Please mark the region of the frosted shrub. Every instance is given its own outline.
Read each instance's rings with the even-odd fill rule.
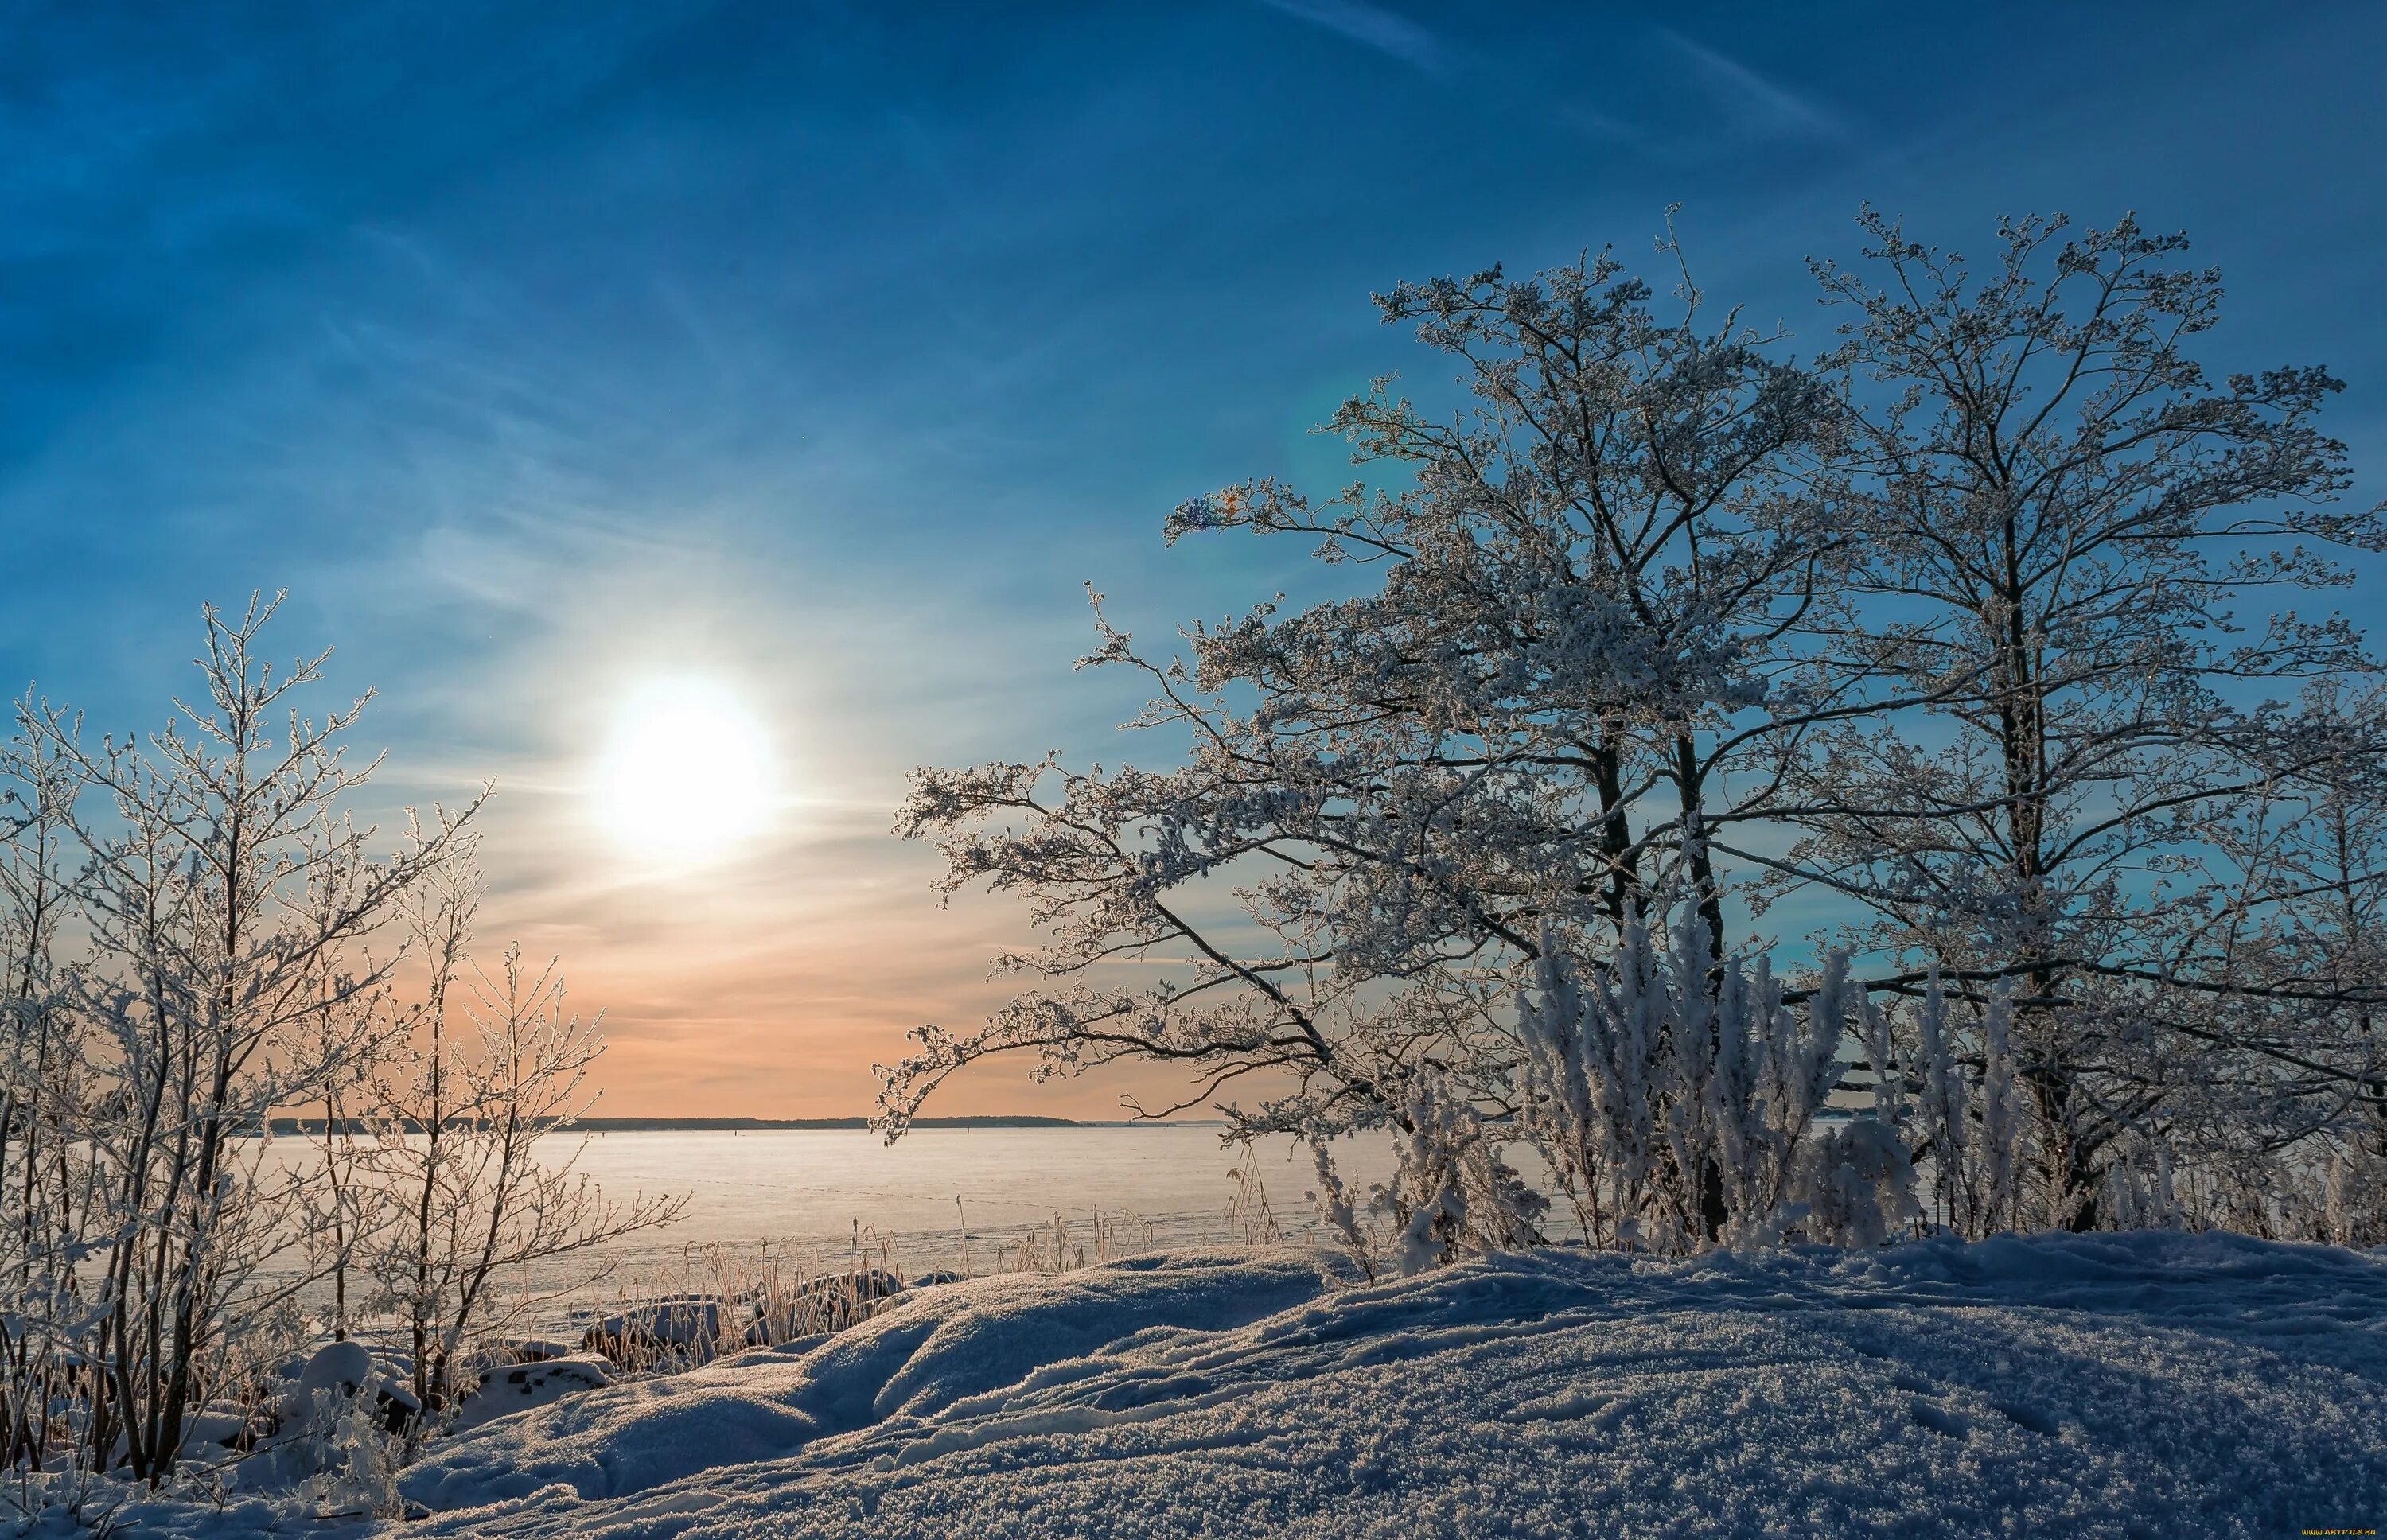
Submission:
[[[1980,1232],[2019,1226],[2024,1140],[2010,1036],[2011,1013],[2006,993],[2002,990],[1984,1013],[1984,1076],[1981,1093],[1979,1195]]]
[[[1764,959],[1746,977],[1737,966],[1726,973],[1716,1029],[1718,1068],[1711,1082],[1710,1102],[1718,1137],[1712,1162],[1724,1187],[1724,1240],[1745,1244],[1762,1243],[1776,1237],[1783,1216],[1778,1213],[1802,1142],[1807,1140],[1838,1071],[1836,1058],[1851,999],[1863,1003],[1848,984],[1845,956],[1831,956],[1802,1019],[1784,1000]]]
[[[2026,1225],[2024,1185],[2032,1162],[2027,1109],[2016,1088],[2009,988],[2001,984],[1971,1011],[1976,1025],[1968,1029],[1961,1019],[1966,1008],[1949,997],[1935,967],[1913,1013],[1913,1051],[1905,1061],[1876,1079],[1877,1086],[1893,1083],[1913,1092],[1911,1104],[1876,1090],[1876,1117],[1901,1130],[1907,1151],[1928,1170],[1917,1192],[1926,1222],[1972,1238]]]
[[[606,1229],[594,1199],[528,1157],[536,1135],[577,1112],[568,1094],[598,1046],[536,986],[507,1024],[484,1022],[486,1074],[434,1052],[433,1093],[395,1109],[373,1105],[420,1021],[395,1004],[405,919],[463,856],[478,797],[458,812],[408,818],[389,851],[347,814],[377,764],[347,753],[366,699],[305,714],[324,655],[272,665],[259,638],[280,601],[257,597],[238,614],[206,608],[198,684],[156,733],[87,742],[75,713],[29,696],[0,757],[0,1470],[173,1493],[215,1482],[231,1460],[244,1481],[280,1467],[258,1454],[276,1366],[303,1352],[321,1328],[298,1306],[313,1283],[332,1283],[334,1334],[350,1327],[349,1272],[388,1248],[387,1220],[352,1178],[370,1151],[348,1134],[348,1113],[410,1117],[469,1160],[444,1161],[415,1189],[417,1223],[443,1239],[398,1269],[410,1286],[460,1253],[468,1263],[404,1294],[439,1307],[434,1323],[451,1332],[493,1317],[487,1298],[525,1257],[592,1243]],[[379,1392],[307,1429],[309,1502],[380,1511],[392,1440],[378,1433]],[[272,1158],[272,1117],[292,1109],[323,1114],[322,1168]]]
[[[1915,1100],[1913,1111],[1917,1151],[1928,1163],[1931,1172],[1932,1218],[1941,1223],[1957,1224],[1969,1205],[1968,1164],[1978,1142],[1969,1132],[1967,1121],[1970,1090],[1967,1068],[1955,1054],[1946,1001],[1936,966],[1930,973],[1926,992],[1916,1014]]]
[[[1803,1013],[1792,1007],[1764,960],[1749,970],[1730,963],[1711,1003],[1701,954],[1683,933],[1701,921],[1693,915],[1677,927],[1677,945],[1661,955],[1636,917],[1610,961],[1585,966],[1547,950],[1536,967],[1538,988],[1521,996],[1517,1008],[1524,1044],[1520,1123],[1552,1169],[1589,1243],[1670,1251],[1701,1243],[1713,1210],[1723,1211],[1717,1237],[1730,1243],[1760,1243],[1776,1235],[1797,1155],[1839,1072],[1836,1057],[1851,998],[1843,958],[1833,958]]]
[[[274,1108],[317,1105],[360,1079],[375,1047],[372,1004],[386,987],[394,958],[371,943],[410,889],[445,855],[461,819],[411,826],[394,854],[377,858],[340,808],[372,768],[348,762],[344,745],[366,702],[305,717],[294,694],[320,679],[322,656],[276,671],[257,642],[276,604],[254,600],[242,617],[205,611],[204,690],[149,737],[84,744],[70,713],[29,706],[19,712],[28,761],[72,767],[79,791],[57,811],[57,831],[79,854],[82,873],[58,899],[72,907],[81,955],[70,967],[50,958],[61,1058],[79,1065],[80,1098],[55,1103],[53,1197],[77,1202],[71,1218],[92,1315],[74,1349],[95,1370],[69,1394],[85,1399],[78,1458],[124,1467],[154,1486],[171,1475],[209,1401],[245,1389],[263,1358],[288,1350],[295,1282],[271,1266],[325,1230],[315,1182],[266,1162],[260,1133]]]
[[[1636,919],[1611,957],[1585,963],[1546,950],[1517,1005],[1522,1042],[1517,1123],[1543,1155],[1590,1244],[1660,1251],[1772,1244],[1787,1235],[1869,1246],[1928,1225],[1976,1237],[2023,1223],[2027,1110],[2016,1093],[2005,991],[1977,1005],[1969,1029],[1934,976],[1907,1013],[1866,995],[1850,978],[1845,956],[1831,955],[1801,999],[1780,983],[1766,958],[1725,964],[1712,992],[1696,944],[1682,938],[1696,915],[1677,923],[1675,945],[1661,953]],[[1845,1068],[1851,1035],[1873,1069],[1872,1104],[1836,1127],[1818,1121]],[[2168,1214],[2169,1152],[2150,1148],[2146,1194],[2125,1200],[2117,1218]],[[1964,1063],[1968,1052],[1983,1067],[1977,1080]]]
[[[2387,1161],[2359,1146],[2337,1153],[2328,1169],[2324,1214],[2327,1239],[2339,1245],[2366,1248],[2387,1245]]]
[[[1340,1246],[1372,1283],[1379,1274],[1375,1236],[1362,1226],[1357,1207],[1334,1164],[1326,1141],[1314,1138],[1310,1143],[1319,1186],[1307,1193],[1309,1201]]]
[[[1822,1131],[1807,1142],[1800,1155],[1797,1187],[1806,1235],[1811,1240],[1854,1247],[1879,1246],[1921,1215],[1913,1196],[1913,1171],[1894,1129],[1876,1119],[1861,1117]]]
[[[1653,1181],[1659,1167],[1658,1030],[1650,1007],[1658,991],[1646,928],[1630,929],[1611,969],[1585,976],[1563,953],[1547,946],[1536,965],[1537,990],[1521,994],[1517,1009],[1524,1051],[1520,1122],[1550,1167],[1587,1240],[1598,1245],[1637,1234],[1648,1214],[1661,1204]]]
[[[468,953],[481,890],[474,839],[460,839],[403,906],[409,940],[427,973],[420,1000],[396,1014],[385,1047],[358,1098],[376,1139],[360,1158],[374,1177],[365,1238],[354,1248],[379,1306],[402,1337],[410,1369],[410,1395],[436,1416],[472,1390],[467,1367],[484,1347],[519,1332],[533,1303],[503,1288],[531,1264],[588,1255],[587,1281],[603,1277],[604,1264],[592,1256],[606,1242],[676,1219],[686,1200],[640,1194],[625,1202],[608,1199],[575,1168],[587,1142],[566,1146],[561,1138],[595,1101],[587,1079],[604,1046],[594,1021],[567,1010],[559,963],[528,966],[519,947],[502,948],[495,971],[485,971]]]
[[[1531,1189],[1504,1159],[1490,1130],[1467,1101],[1453,1094],[1431,1073],[1413,1076],[1405,1109],[1405,1127],[1396,1144],[1398,1162],[1392,1182],[1378,1190],[1378,1199],[1399,1227],[1393,1246],[1393,1264],[1405,1276],[1460,1256],[1540,1243],[1538,1221],[1548,1206],[1547,1198]]]
[[[400,1510],[396,1483],[404,1450],[403,1439],[388,1428],[371,1384],[351,1391],[337,1387],[310,1389],[299,1399],[276,1453],[280,1475],[296,1478],[287,1489],[286,1500],[298,1514],[308,1517],[394,1515]]]
[[[2179,1229],[2181,1217],[2173,1184],[2171,1156],[2167,1145],[2140,1141],[2107,1167],[2098,1207],[2104,1223],[2116,1230]]]

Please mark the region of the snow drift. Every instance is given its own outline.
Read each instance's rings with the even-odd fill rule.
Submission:
[[[504,1419],[437,1448],[402,1482],[410,1500],[436,1511],[410,1534],[628,1540],[683,1536],[1650,1534],[2233,1534],[2374,1521],[2387,1508],[2387,1258],[2219,1234],[2141,1233],[1919,1243],[1861,1255],[1818,1248],[1662,1264],[1557,1250],[1491,1258],[1397,1282],[1355,1287],[1325,1255],[1160,1254],[1061,1277],[1001,1276],[926,1291],[840,1336],[741,1355],[688,1374],[601,1389]]]

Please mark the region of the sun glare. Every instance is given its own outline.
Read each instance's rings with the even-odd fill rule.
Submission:
[[[731,693],[710,681],[680,679],[649,685],[623,701],[600,766],[596,789],[596,814],[613,838],[632,853],[663,863],[691,863],[726,855],[743,839],[763,831],[770,817],[772,755],[760,724]]]

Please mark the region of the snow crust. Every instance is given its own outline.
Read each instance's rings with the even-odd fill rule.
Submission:
[[[1227,1535],[2235,1534],[2375,1521],[2387,1508],[2387,1258],[2219,1234],[2140,1233],[1913,1243],[1866,1254],[1809,1249],[1665,1265],[1559,1250],[1497,1257],[1378,1286],[1350,1286],[1324,1255],[1164,1254],[1058,1277],[997,1277],[928,1291],[837,1338],[740,1356],[689,1374],[603,1389],[497,1421],[438,1450],[402,1483],[409,1498],[441,1512],[410,1533],[613,1540],[777,1535]]]
[[[924,1290],[851,1331],[546,1403],[437,1445],[400,1484],[432,1516],[389,1534],[598,1540],[817,1536],[2266,1534],[2376,1521],[2387,1509],[2387,1256],[2212,1234],[2146,1233],[1916,1243],[1863,1254],[1814,1247],[1664,1264],[1556,1249],[1500,1256],[1368,1286],[1326,1254],[1158,1254],[1060,1277],[1003,1276]]]

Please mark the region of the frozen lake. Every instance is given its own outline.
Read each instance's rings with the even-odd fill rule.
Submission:
[[[614,1131],[589,1136],[578,1164],[608,1194],[677,1191],[691,1195],[688,1217],[676,1225],[621,1243],[616,1263],[645,1265],[677,1259],[690,1247],[783,1248],[799,1256],[843,1257],[861,1231],[892,1241],[906,1270],[959,1267],[966,1224],[974,1270],[992,1265],[988,1252],[1060,1220],[1088,1237],[1099,1220],[1136,1244],[1241,1238],[1244,1226],[1228,1216],[1240,1152],[1222,1148],[1216,1127],[918,1128],[890,1146],[868,1130]],[[1281,1224],[1289,1229],[1310,1222],[1304,1193],[1316,1183],[1307,1149],[1281,1139],[1257,1148],[1254,1166]],[[1346,1180],[1383,1181],[1393,1168],[1389,1142],[1345,1142],[1337,1156]]]
[[[1156,1125],[1130,1127],[917,1128],[890,1147],[866,1130],[620,1130],[588,1134],[575,1168],[613,1198],[665,1192],[689,1196],[684,1218],[542,1268],[525,1282],[539,1295],[578,1289],[596,1269],[606,1274],[582,1300],[667,1287],[713,1272],[714,1257],[730,1272],[769,1255],[813,1267],[844,1267],[858,1243],[907,1277],[942,1269],[984,1272],[1011,1263],[1029,1236],[1049,1251],[1057,1216],[1071,1254],[1119,1256],[1157,1245],[1245,1240],[1251,1226],[1231,1209],[1240,1151],[1222,1148],[1216,1126]],[[1305,1193],[1317,1184],[1307,1148],[1281,1138],[1258,1144],[1252,1167],[1286,1236],[1309,1234],[1316,1221]],[[1387,1138],[1339,1143],[1337,1168],[1357,1192],[1388,1178],[1395,1163]],[[307,1141],[284,1137],[273,1145],[278,1159],[309,1159]],[[557,1162],[585,1137],[575,1133],[546,1142],[543,1156]]]

